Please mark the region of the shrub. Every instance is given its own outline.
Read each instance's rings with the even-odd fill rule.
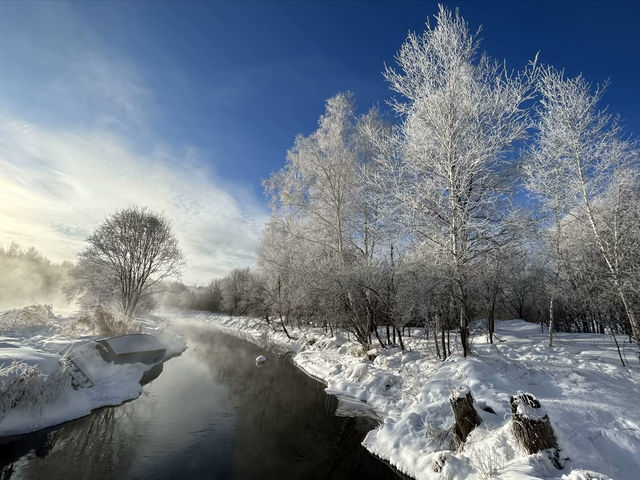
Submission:
[[[66,389],[70,388],[70,378],[64,366],[50,374],[45,374],[36,367],[22,361],[14,361],[8,366],[0,365],[0,422],[9,410],[15,408],[37,408],[39,412],[43,406],[56,400]]]
[[[9,310],[0,314],[0,330],[13,330],[38,326],[43,326],[52,327],[52,320],[56,318],[53,313],[51,305],[33,305],[18,309]]]
[[[114,336],[129,333],[135,333],[139,331],[139,327],[137,323],[133,321],[126,321],[124,317],[107,309],[100,305],[97,305],[80,313],[74,320],[75,324],[84,327],[92,333],[104,336]]]

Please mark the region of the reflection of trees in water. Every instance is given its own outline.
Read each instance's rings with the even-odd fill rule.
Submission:
[[[236,442],[234,471],[236,478],[307,478],[351,478],[363,476],[369,469],[373,478],[398,478],[368,454],[360,444],[367,431],[375,426],[370,419],[360,418],[334,417],[337,399],[325,393],[323,385],[305,375],[292,365],[289,357],[271,350],[267,355],[268,359],[264,367],[258,369],[254,362],[255,357],[265,350],[230,335],[198,329],[197,334],[190,340],[195,347],[195,355],[210,368],[216,381],[228,388],[231,393],[229,399],[237,412],[235,427]]]
[[[18,462],[16,470],[23,478],[59,478],[72,479],[119,478],[128,472],[142,444],[145,426],[153,415],[153,404],[147,408],[136,408],[133,402],[118,407],[101,409],[88,416],[66,424],[59,428],[48,433],[43,445],[41,436],[31,439],[29,450],[35,449],[36,458],[24,463]],[[11,474],[5,477],[5,469],[2,478],[10,478]],[[39,449],[43,455],[38,454]]]
[[[36,457],[43,457],[47,455],[56,442],[59,434],[57,429],[46,429],[30,434],[17,436],[10,439],[5,439],[0,446],[0,480],[8,479],[19,469],[20,459],[30,454]]]

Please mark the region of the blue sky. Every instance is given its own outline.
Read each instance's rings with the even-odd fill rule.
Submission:
[[[284,2],[280,3],[162,2],[1,3],[0,8],[0,181],[0,245],[12,241],[35,246],[55,260],[73,259],[87,234],[113,209],[139,202],[164,212],[173,219],[189,263],[185,281],[200,282],[253,262],[261,225],[268,213],[260,181],[282,165],[296,134],[313,131],[325,99],[344,89],[353,91],[361,111],[391,96],[380,72],[393,58],[409,30],[423,31],[425,19],[436,12],[438,2]],[[542,62],[564,67],[571,76],[581,72],[592,82],[612,81],[605,99],[612,112],[621,114],[629,133],[640,134],[640,33],[640,2],[537,1],[444,2],[459,9],[474,30],[482,24],[482,47],[493,58],[505,59],[510,67],[520,68],[539,51]]]

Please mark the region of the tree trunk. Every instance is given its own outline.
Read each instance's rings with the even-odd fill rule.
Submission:
[[[468,321],[463,309],[461,307],[460,312],[460,330],[461,342],[463,349],[463,356],[465,357],[469,355],[470,353],[469,336],[469,332]]]
[[[405,350],[404,344],[402,339],[402,335],[400,331],[400,330],[395,327],[393,327],[397,330],[398,336],[399,341],[402,352],[403,351]]]
[[[549,347],[552,347],[553,336],[554,320],[554,311],[553,313],[554,305],[554,300],[553,295],[550,300],[549,307],[549,338],[548,343]]]
[[[559,459],[559,452],[557,440],[547,414],[541,407],[540,402],[531,394],[520,391],[517,395],[510,397],[510,403],[512,418],[512,425],[514,433],[519,442],[526,451],[530,454],[534,454],[544,450],[552,449],[553,451],[550,457],[555,467],[561,470],[562,466]]]
[[[291,336],[288,331],[286,327],[285,322],[283,319],[282,315],[280,313],[279,317],[280,319],[280,323],[288,339],[293,340],[297,340],[297,338]]]
[[[487,325],[489,341],[490,344],[493,344],[494,323],[495,305],[495,298],[492,302],[490,309],[488,320],[488,325]]]
[[[470,390],[462,390],[453,389],[450,395],[450,403],[454,416],[454,438],[458,446],[465,442],[470,432],[483,421],[476,411],[473,405],[474,401]]]

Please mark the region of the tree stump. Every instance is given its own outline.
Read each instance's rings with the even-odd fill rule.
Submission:
[[[510,405],[511,409],[513,430],[515,435],[519,442],[530,455],[545,450],[552,449],[552,454],[550,458],[557,469],[563,468],[559,460],[559,452],[557,440],[547,414],[536,397],[529,393],[519,391],[516,396],[510,396]]]
[[[483,421],[482,420],[473,406],[474,401],[471,392],[467,389],[455,389],[451,391],[450,400],[451,407],[454,414],[455,421],[453,430],[454,432],[454,438],[458,446],[465,442],[470,432]]]

